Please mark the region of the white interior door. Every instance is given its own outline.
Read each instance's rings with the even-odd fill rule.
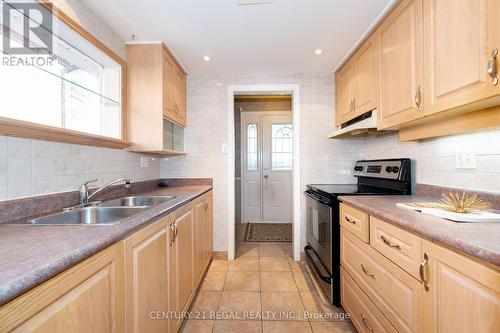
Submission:
[[[292,182],[293,150],[293,132],[291,116],[275,115],[266,115],[262,117],[263,136],[262,147],[262,220],[266,221],[291,223],[292,215]]]
[[[291,114],[287,112],[243,112],[241,118],[241,222],[264,223],[292,223],[292,196],[293,132]]]

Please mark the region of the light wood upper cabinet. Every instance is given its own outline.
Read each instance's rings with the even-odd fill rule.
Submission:
[[[121,244],[115,244],[15,299],[0,308],[0,332],[7,332],[112,332],[124,332],[123,268],[123,254]]]
[[[379,83],[380,61],[379,49],[380,49],[378,32],[371,36],[352,57],[355,64],[354,97],[354,112],[356,116],[361,115],[378,107],[379,95]]]
[[[380,107],[378,123],[378,128],[383,129],[392,127],[424,116],[423,103],[423,18],[422,14],[423,0],[403,0],[381,25],[379,29],[380,37]]]
[[[355,69],[354,62],[351,60],[343,66],[340,70],[336,72],[336,97],[337,95],[336,104],[336,122],[337,126],[338,126],[355,117],[354,112],[354,89]]]
[[[130,150],[140,152],[145,152],[162,154],[175,153],[171,150],[176,150],[174,142],[179,140],[178,135],[186,125],[186,74],[163,44],[128,44],[126,47],[127,57],[127,119],[128,139],[131,143]],[[171,129],[172,123],[178,128],[174,131]],[[164,119],[171,123],[164,125]]]
[[[125,275],[126,332],[166,332],[168,328],[168,322],[164,320],[152,320],[149,315],[153,311],[166,311],[168,307],[167,291],[168,263],[167,259],[168,251],[168,231],[167,227],[173,220],[172,214],[134,233],[124,241]]]
[[[468,110],[481,109],[500,104],[500,84],[493,85],[492,77],[487,73],[488,63],[494,49],[500,49],[500,2],[496,0],[429,0],[424,2],[425,34],[425,114],[431,114],[454,108],[461,107]],[[500,60],[500,54],[496,59]]]
[[[426,269],[426,278],[429,284],[429,290],[424,292],[424,308],[425,332],[434,332],[453,333],[468,332],[472,333],[479,332],[500,332],[500,273],[450,250],[424,240],[423,252],[427,254],[429,259]]]
[[[342,68],[337,71],[335,75],[336,81],[336,125],[338,126],[360,115],[377,108],[378,104],[379,80],[378,81],[379,65],[378,50],[379,46],[378,39],[378,35],[374,35],[364,44]]]

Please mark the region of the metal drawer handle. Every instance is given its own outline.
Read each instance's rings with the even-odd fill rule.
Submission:
[[[422,87],[418,86],[417,91],[415,94],[415,104],[418,110],[421,111],[422,111],[422,95],[421,88]]]
[[[368,325],[367,320],[367,319],[363,313],[361,313],[361,315],[362,321],[364,325],[370,332],[374,332],[374,330]]]
[[[424,287],[425,291],[429,291],[429,283],[425,278],[425,267],[427,266],[429,258],[427,254],[428,253],[424,253],[424,260],[420,265],[419,269],[420,277],[423,282]]]
[[[175,242],[175,230],[174,223],[171,223],[169,227],[170,232],[171,230],[172,236],[170,240],[169,245],[170,246],[172,246]]]
[[[346,215],[344,215],[345,220],[350,223],[352,224],[356,224],[356,220],[352,220]]]
[[[386,237],[382,235],[381,237],[380,235],[381,240],[387,245],[393,248],[395,248],[401,251],[401,246],[397,244],[393,243],[386,238]]]
[[[374,279],[375,279],[375,278],[374,274],[370,273],[365,267],[362,263],[361,265],[362,271],[367,275]]]
[[[498,49],[494,48],[492,51],[491,57],[489,58],[487,68],[487,72],[490,76],[492,79],[492,85],[495,86],[498,84],[497,70],[497,66],[496,61],[498,53]]]

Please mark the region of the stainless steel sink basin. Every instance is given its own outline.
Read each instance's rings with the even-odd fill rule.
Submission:
[[[127,197],[119,198],[103,202],[100,207],[148,207],[153,206],[172,200],[176,198],[176,196],[131,196]]]
[[[38,225],[109,225],[116,224],[123,221],[127,218],[132,216],[146,209],[146,207],[85,207],[45,216],[27,221],[27,224]]]

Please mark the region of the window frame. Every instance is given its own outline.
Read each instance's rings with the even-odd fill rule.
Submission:
[[[79,35],[116,62],[121,66],[121,137],[120,139],[98,135],[52,126],[0,116],[0,135],[20,137],[41,140],[104,147],[120,149],[127,148],[130,144],[127,140],[127,115],[126,62],[82,26],[53,4],[45,0],[37,0],[37,3],[51,11],[53,16],[65,24]]]

